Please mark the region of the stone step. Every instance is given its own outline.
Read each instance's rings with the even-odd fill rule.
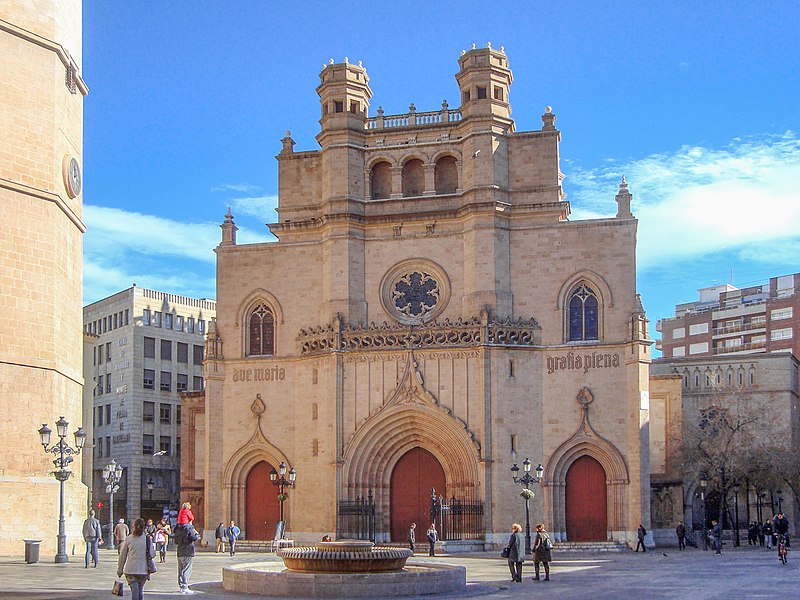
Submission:
[[[617,542],[563,542],[559,541],[554,543],[554,550],[558,551],[575,552],[623,552],[631,549],[625,544]]]

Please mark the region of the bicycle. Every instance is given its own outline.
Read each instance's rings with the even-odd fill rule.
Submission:
[[[786,536],[779,533],[777,546],[779,559],[783,564],[787,564],[787,549]]]

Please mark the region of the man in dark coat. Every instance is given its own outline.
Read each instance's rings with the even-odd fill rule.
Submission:
[[[676,531],[676,535],[678,539],[678,544],[679,550],[685,550],[685,536],[686,534],[685,527],[682,521],[679,521],[675,531]]]
[[[721,554],[721,538],[722,532],[720,524],[716,520],[712,520],[712,527],[711,534],[716,554]]]
[[[522,582],[522,570],[525,553],[525,541],[522,532],[521,524],[515,523],[512,526],[512,532],[507,546],[508,554],[507,560],[513,582]]]
[[[194,543],[200,539],[200,535],[194,527],[192,523],[185,523],[176,525],[174,537],[177,548],[178,583],[181,593],[189,593],[189,586],[188,582],[191,576],[192,570],[192,564],[195,553]]]
[[[785,516],[781,511],[775,518],[773,524],[773,529],[776,536],[780,535],[784,536],[786,540],[786,544],[787,548],[790,547],[789,538],[788,531],[789,533],[789,524],[788,520]]]
[[[643,552],[646,552],[646,548],[644,542],[647,531],[641,522],[638,527],[637,534],[637,543],[636,547],[635,552],[638,552],[641,546]]]

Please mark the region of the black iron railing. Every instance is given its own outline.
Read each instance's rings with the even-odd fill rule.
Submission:
[[[459,499],[454,496],[449,499],[437,495],[433,489],[431,499],[431,519],[436,524],[440,540],[444,541],[482,539],[485,535],[484,518],[484,506],[482,502],[472,499]]]
[[[342,500],[338,502],[336,538],[367,540],[375,542],[375,534],[376,512],[374,498],[370,489],[366,497],[358,497],[354,500]]]

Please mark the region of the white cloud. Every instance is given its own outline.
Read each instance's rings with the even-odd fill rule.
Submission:
[[[210,189],[211,192],[225,192],[232,191],[244,193],[252,193],[261,191],[261,187],[256,185],[244,183],[234,183],[232,184],[222,184],[215,186]]]
[[[262,223],[273,222],[277,221],[277,213],[275,212],[278,202],[278,197],[274,195],[264,195],[260,196],[244,197],[231,199],[230,203],[234,216],[241,214],[259,219]]]
[[[720,252],[733,252],[743,259],[780,262],[779,257],[789,257],[792,248],[800,247],[800,141],[792,131],[783,135],[736,139],[721,150],[685,146],[673,153],[663,153],[625,162],[612,161],[602,168],[591,170],[577,170],[567,176],[574,219],[614,216],[617,208],[613,200],[621,174],[625,174],[634,197],[633,211],[639,220],[638,245],[638,264],[643,269],[668,265],[674,262]]]

